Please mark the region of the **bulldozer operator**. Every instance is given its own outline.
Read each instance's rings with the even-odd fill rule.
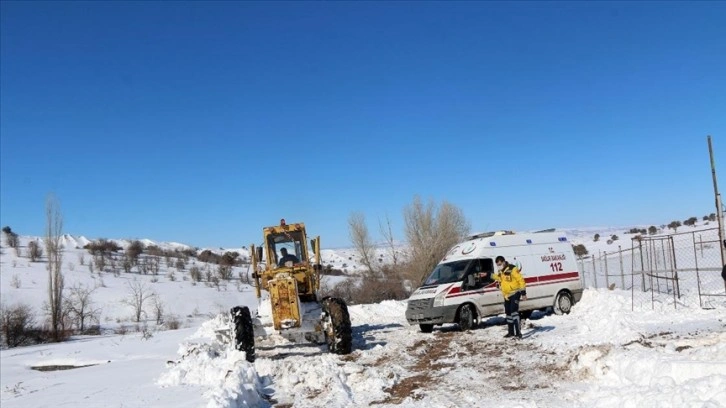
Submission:
[[[288,253],[287,248],[281,248],[280,252],[282,256],[281,257],[278,262],[278,267],[283,267],[287,261],[288,262],[299,263],[299,259],[294,255]]]

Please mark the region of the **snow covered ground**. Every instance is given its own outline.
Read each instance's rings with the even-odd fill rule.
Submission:
[[[536,312],[524,325],[525,338],[516,342],[501,338],[506,331],[502,316],[483,320],[474,331],[460,332],[454,324],[425,335],[404,320],[405,300],[350,307],[354,336],[352,354],[344,356],[328,354],[323,347],[307,344],[294,344],[276,335],[257,343],[257,360],[251,365],[240,352],[219,341],[214,330],[228,326],[226,310],[235,305],[247,305],[254,311],[259,307],[253,289],[237,278],[219,287],[202,282],[194,285],[184,272],[162,265],[159,275],[91,273],[86,265],[90,259],[80,238],[67,237],[64,261],[67,287],[77,283],[93,289],[93,301],[102,311],[100,318],[102,336],[77,336],[68,342],[0,350],[0,405],[4,407],[322,407],[492,407],[726,407],[726,297],[711,303],[712,309],[702,309],[694,292],[685,291],[676,310],[666,294],[654,306],[631,311],[631,293],[627,291],[588,288],[570,315],[558,316]],[[44,263],[33,263],[3,245],[0,256],[0,300],[6,305],[22,302],[32,305],[39,318],[45,295],[47,274]],[[173,315],[181,321],[180,330],[166,330],[164,325],[157,325],[151,311],[136,324],[131,308],[120,301],[128,296],[128,282],[143,281],[164,302],[166,318]],[[326,250],[327,256],[350,262],[353,251]],[[79,255],[85,253],[85,266],[79,265]],[[21,237],[21,245],[27,245],[29,237]],[[235,267],[234,278],[245,269]]]
[[[502,317],[486,319],[475,331],[459,332],[453,324],[427,335],[408,325],[403,317],[405,302],[392,301],[350,307],[354,333],[354,352],[347,356],[330,355],[318,346],[293,344],[275,336],[258,345],[257,360],[252,364],[245,361],[243,354],[216,340],[214,329],[225,326],[223,315],[209,320],[196,329],[158,332],[146,340],[140,333],[80,338],[67,343],[10,349],[1,352],[2,407],[72,406],[77,407],[267,407],[278,406],[315,407],[385,406],[422,407],[520,406],[525,407],[726,407],[726,306],[708,311],[698,308],[631,312],[628,292],[589,289],[570,315],[561,316],[536,314],[525,325],[523,341],[506,341]],[[86,366],[60,371],[36,371],[31,368],[50,365]]]

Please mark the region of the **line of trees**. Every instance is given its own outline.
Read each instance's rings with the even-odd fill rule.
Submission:
[[[347,280],[333,288],[328,289],[330,294],[341,297],[350,303],[369,303],[389,299],[403,299],[409,296],[412,289],[428,275],[451,247],[462,240],[469,234],[470,224],[461,209],[452,203],[444,201],[439,204],[432,200],[424,202],[419,196],[415,196],[412,202],[403,209],[405,239],[408,245],[408,253],[404,260],[399,258],[389,216],[378,220],[379,232],[385,241],[384,246],[391,257],[393,264],[384,264],[376,261],[376,245],[371,237],[364,214],[360,212],[352,212],[348,219],[349,236],[361,263],[365,269],[364,276],[359,286],[353,280]]]
[[[63,341],[74,332],[86,334],[97,333],[101,309],[93,300],[94,289],[77,283],[67,288],[63,271],[63,227],[64,221],[59,200],[54,194],[48,194],[45,205],[45,233],[42,240],[30,240],[27,245],[27,255],[31,262],[37,262],[46,254],[47,284],[46,300],[42,306],[42,312],[48,319],[39,323],[33,306],[24,303],[0,304],[0,340],[8,347]],[[128,282],[127,296],[120,302],[132,308],[134,320],[138,323],[146,316],[152,316],[158,324],[163,324],[170,329],[179,328],[180,323],[175,315],[165,316],[165,306],[161,298],[146,282],[134,279]],[[167,257],[167,267],[176,267],[180,271],[186,269],[186,260],[191,256],[197,257],[197,250],[163,250],[153,245],[147,247],[137,240],[131,242],[123,253],[123,264],[130,263],[146,273],[158,273],[161,256]],[[201,257],[218,265],[217,276],[212,276],[211,271],[205,266],[206,279],[210,282],[232,278],[232,267],[242,264],[244,260],[239,253],[230,251],[220,255],[209,252]],[[90,243],[84,247],[92,254],[93,260],[87,265],[93,274],[93,264],[102,269],[106,263],[115,264],[116,255],[122,248],[114,241],[101,239]],[[7,246],[15,248],[17,256],[21,256],[19,237],[8,225],[2,228]],[[190,275],[198,274],[196,281],[202,280],[201,271],[197,266],[191,266]],[[79,261],[82,266],[85,262],[84,255],[79,253]],[[143,252],[149,255],[142,259]],[[174,280],[172,272],[169,279]],[[21,286],[18,279],[16,287]]]

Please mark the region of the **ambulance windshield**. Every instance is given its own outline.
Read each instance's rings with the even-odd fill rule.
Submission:
[[[467,269],[467,266],[472,260],[461,260],[452,262],[437,265],[437,266],[426,280],[424,285],[440,284],[460,281],[462,280]]]

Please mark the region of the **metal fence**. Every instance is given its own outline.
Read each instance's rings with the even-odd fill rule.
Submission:
[[[602,251],[579,259],[584,287],[631,290],[632,309],[650,304],[652,309],[656,303],[672,303],[675,308],[692,300],[703,308],[709,308],[721,304],[726,304],[726,284],[721,276],[722,265],[718,228],[682,232],[663,236],[638,236],[618,246],[613,246],[613,251]],[[630,246],[623,248],[623,244]]]

